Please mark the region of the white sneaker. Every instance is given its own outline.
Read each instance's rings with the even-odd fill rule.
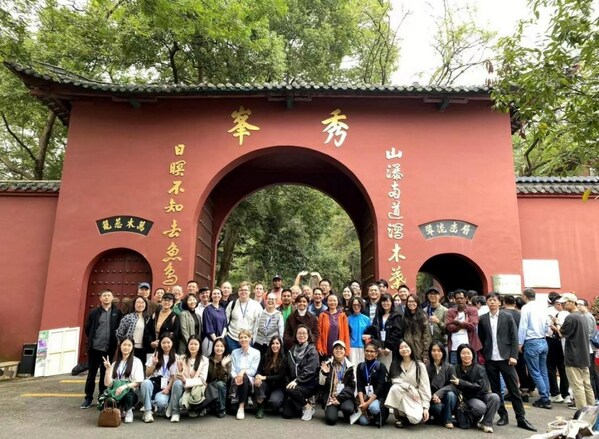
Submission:
[[[483,432],[488,433],[493,433],[493,429],[491,426],[487,426],[480,423],[478,423],[477,427],[483,431]]]
[[[172,423],[176,423],[180,421],[180,415],[178,414],[173,414],[171,417],[170,422]]]
[[[171,417],[172,411],[170,403],[167,407],[166,412],[166,417],[169,418]]]
[[[349,421],[350,425],[352,425],[356,423],[358,421],[362,414],[361,411],[358,411],[349,416]]]
[[[142,418],[143,422],[146,423],[150,423],[154,422],[154,419],[151,411],[144,411]]]
[[[572,403],[572,399],[570,395],[569,395],[565,398],[563,398],[563,403],[567,404],[571,404]]]
[[[126,423],[132,423],[133,421],[133,410],[131,409],[129,409],[126,413],[124,421]]]
[[[236,419],[238,420],[242,420],[246,417],[245,416],[244,408],[239,408],[236,415]]]
[[[564,399],[561,394],[560,394],[550,397],[550,401],[553,403],[564,403]]]
[[[310,421],[312,418],[315,412],[315,409],[312,407],[303,410],[301,419],[304,421]]]

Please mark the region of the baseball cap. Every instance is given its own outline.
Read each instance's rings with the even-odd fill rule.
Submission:
[[[138,284],[138,288],[145,288],[150,289],[150,284],[147,282],[141,282]]]
[[[282,278],[280,274],[275,274],[272,279],[273,281],[278,280],[282,280]]]
[[[570,301],[574,302],[576,303],[578,299],[573,293],[565,293],[560,296],[562,297],[555,301],[559,303],[564,303]]]
[[[340,340],[338,340],[333,343],[333,348],[334,348],[339,345],[340,346],[341,346],[345,349],[347,349],[345,344],[344,341]]]

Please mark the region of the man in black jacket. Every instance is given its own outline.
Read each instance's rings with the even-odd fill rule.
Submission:
[[[478,335],[483,346],[482,351],[485,358],[485,368],[488,376],[492,391],[501,396],[500,375],[501,374],[512,397],[512,404],[516,415],[518,427],[531,431],[537,431],[525,417],[525,412],[520,391],[518,387],[518,381],[515,367],[518,357],[518,342],[517,329],[513,318],[509,313],[499,310],[499,296],[495,293],[489,293],[486,298],[489,312],[479,317]],[[498,413],[500,418],[496,425],[500,426],[508,424],[508,414],[502,398]]]
[[[99,394],[102,394],[106,388],[104,384],[104,378],[106,370],[104,366],[103,357],[113,358],[117,346],[116,331],[121,319],[121,313],[117,306],[113,303],[113,293],[110,289],[105,289],[100,292],[100,299],[101,305],[90,312],[86,321],[84,330],[87,337],[88,361],[88,373],[85,386],[85,398],[80,407],[84,409],[88,408],[92,406],[96,375],[99,367],[100,371],[99,386]]]

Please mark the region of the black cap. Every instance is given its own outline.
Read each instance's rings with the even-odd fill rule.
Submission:
[[[435,293],[440,294],[440,292],[437,288],[433,287],[431,287],[427,289],[426,292],[427,296],[430,293]]]
[[[277,274],[275,274],[272,279],[273,281],[278,280],[282,280],[282,279],[281,275]]]

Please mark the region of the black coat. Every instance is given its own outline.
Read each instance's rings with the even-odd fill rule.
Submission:
[[[319,363],[319,355],[314,345],[311,342],[307,348],[308,349],[301,361],[297,361],[294,352],[297,345],[294,345],[288,353],[287,370],[287,383],[296,380],[297,384],[309,388],[313,388],[318,385]]]
[[[517,359],[519,347],[518,342],[518,331],[513,318],[510,314],[500,310],[498,315],[497,330],[497,343],[500,354],[505,361],[511,357]],[[478,336],[483,346],[482,352],[486,360],[491,360],[493,347],[492,332],[490,317],[490,312],[480,316],[478,328]]]
[[[385,400],[389,387],[387,380],[388,371],[385,365],[377,360],[377,364],[369,374],[370,381],[370,385],[372,385],[374,394],[375,394],[378,400]],[[357,391],[366,395],[366,387],[368,384],[366,377],[366,362],[362,362],[357,367]],[[365,398],[365,400],[369,398]]]
[[[111,330],[109,342],[109,348],[108,352],[110,359],[114,355],[117,345],[116,331],[120,323],[122,316],[121,312],[113,302],[110,311],[110,330]],[[92,341],[99,323],[100,316],[102,311],[100,307],[97,307],[90,312],[86,321],[84,331],[87,338],[87,353],[92,349]]]
[[[287,364],[287,356],[283,355],[280,367],[276,370],[270,370],[266,371],[265,368],[266,355],[263,355],[258,368],[257,373],[266,377],[266,381],[270,387],[271,390],[276,389],[283,389],[286,384],[286,376],[288,367]]]
[[[450,381],[455,372],[455,370],[453,366],[447,363],[443,364],[438,372],[433,362],[430,362],[427,366],[427,373],[428,373],[431,390],[431,394],[436,394],[441,400],[448,391],[453,391],[454,387]]]
[[[365,335],[370,335],[375,341],[379,343],[382,348],[387,348],[395,354],[398,348],[400,342],[404,336],[404,329],[403,316],[399,313],[392,311],[383,326],[382,318],[378,313],[374,319],[372,325],[365,329]],[[383,328],[386,332],[385,342],[381,342],[381,335],[380,333]]]
[[[341,403],[347,400],[353,400],[356,387],[354,367],[346,358],[345,363],[347,366],[342,377],[343,389],[337,396],[337,400]],[[320,368],[320,381],[322,385],[322,408],[325,409],[330,395],[333,390],[332,388],[334,380],[333,379],[335,372],[331,363],[328,374],[324,374]]]
[[[168,333],[172,333],[174,338],[173,341],[173,348],[177,348],[180,335],[180,319],[178,315],[177,316],[173,310],[171,313],[163,323],[159,331],[158,339],[156,337],[156,326],[157,316],[159,315],[159,311],[150,318],[144,330],[144,348],[147,352],[151,352],[155,349],[151,347],[151,343],[157,340]]]
[[[462,394],[466,400],[473,399],[473,398],[482,399],[486,394],[491,393],[487,376],[484,367],[477,364],[476,362],[476,358],[474,358],[473,363],[468,369],[464,369],[460,364],[455,365],[455,375],[459,380],[457,388]]]

